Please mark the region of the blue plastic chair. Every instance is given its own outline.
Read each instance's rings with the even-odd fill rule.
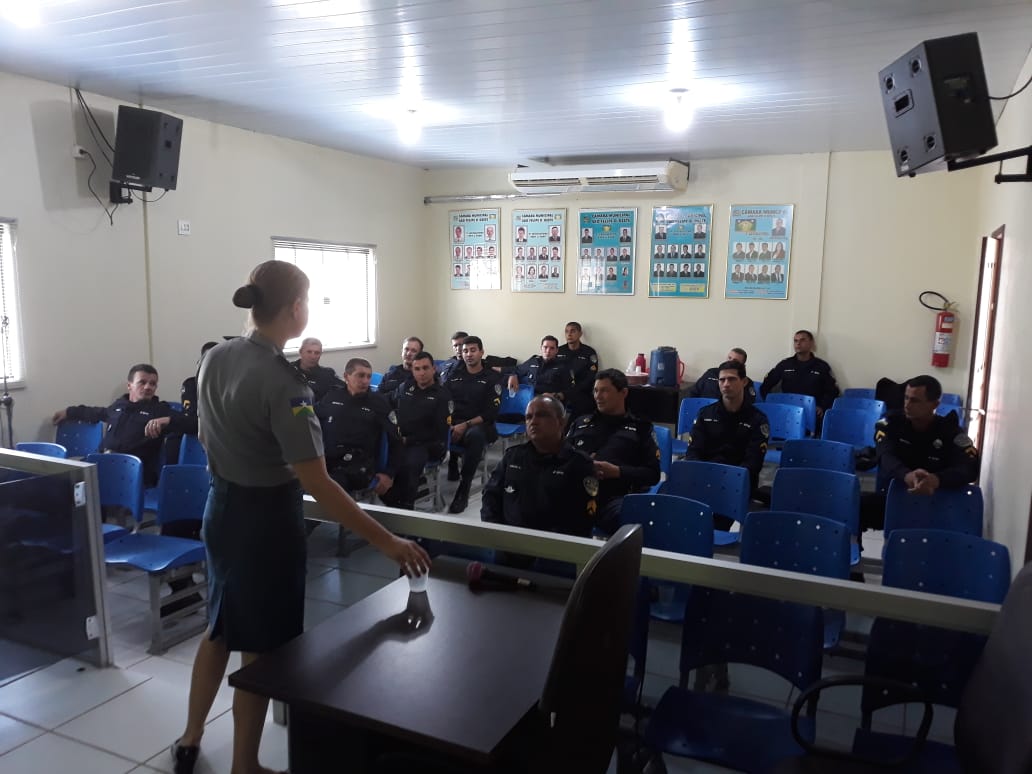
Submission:
[[[112,453],[94,453],[86,456],[84,462],[96,464],[100,493],[100,506],[105,507],[120,507],[129,511],[135,524],[142,522],[143,508],[143,476],[141,459],[133,455]]]
[[[1006,546],[977,536],[937,529],[897,529],[887,537],[883,568],[883,585],[986,602],[1002,603],[1010,587],[1011,571],[1009,552]]]
[[[943,393],[940,398],[940,403],[949,405],[962,406],[964,402],[964,399],[961,395],[952,393]]]
[[[781,452],[780,466],[784,468],[789,467],[815,468],[853,474],[855,470],[854,450],[851,445],[835,441],[816,439],[786,440]]]
[[[148,572],[152,638],[148,652],[159,655],[170,646],[203,631],[207,625],[207,615],[200,615],[193,626],[179,624],[169,633],[165,623],[173,623],[186,616],[204,610],[206,603],[202,600],[162,616],[162,605],[198,593],[206,582],[195,583],[164,598],[159,594],[163,583],[173,580],[191,578],[194,572],[204,573],[206,556],[203,542],[151,533],[137,532],[122,536],[105,545],[105,560],[108,565],[133,567]],[[158,524],[164,524],[182,519],[202,520],[210,486],[210,475],[203,465],[167,465],[162,470],[158,490]]]
[[[15,450],[45,456],[57,458],[67,458],[68,455],[66,447],[56,443],[42,442],[20,442],[15,445]]]
[[[689,671],[705,666],[732,663],[750,664],[777,674],[800,690],[820,678],[823,636],[822,613],[819,608],[695,586],[688,598],[682,637],[679,685],[668,688],[653,712],[645,732],[645,744],[651,750],[710,762],[732,769],[751,772],[770,771],[778,761],[801,752],[790,731],[790,715],[776,705],[716,692],[704,693],[687,690]],[[800,717],[799,725],[803,738],[813,739],[814,727],[813,717]]]
[[[620,524],[641,524],[643,531],[644,547],[690,555],[713,557],[713,522],[712,509],[706,504],[686,498],[660,494],[626,495],[621,502]],[[651,616],[660,620],[679,622],[683,620],[689,587],[684,584],[655,581],[651,584],[658,591],[658,599],[650,605]]]
[[[876,399],[876,388],[848,388],[843,390],[843,397],[861,398]]]
[[[854,474],[811,468],[782,468],[775,473],[771,497],[771,510],[807,513],[831,519],[846,526],[850,535],[859,535],[860,487],[858,477]],[[851,565],[859,564],[860,556],[859,547],[854,544],[851,548]]]
[[[909,493],[905,484],[896,480],[891,480],[886,497],[884,533],[887,539],[895,530],[919,528],[944,530],[981,537],[983,530],[983,517],[984,505],[981,489],[976,485],[969,485],[960,489],[940,489],[930,496],[918,495]]]
[[[510,396],[507,391],[503,391],[503,398],[499,410],[499,414],[525,415],[526,410],[534,395],[534,391],[532,385],[520,385],[514,395]],[[525,434],[526,426],[524,422],[514,423],[496,422],[496,428],[498,435],[502,442],[502,452],[506,449],[510,442]]]
[[[183,465],[200,465],[207,466],[208,462],[206,451],[196,435],[183,435],[181,441],[179,451],[178,464]]]
[[[957,416],[958,425],[961,429],[965,428],[967,424],[967,413],[960,404],[944,403],[940,402],[936,408],[935,413],[940,416],[946,416],[952,412]]]
[[[850,444],[857,450],[867,447],[874,446],[874,439],[875,425],[881,416],[875,412],[855,409],[847,409],[833,408],[824,413],[821,438]]]
[[[656,442],[660,452],[660,469],[662,474],[669,475],[670,467],[673,460],[673,447],[674,441],[670,429],[662,425],[654,424],[653,427]],[[658,489],[658,484],[652,489]]]
[[[804,409],[804,416],[806,424],[806,430],[808,434],[815,435],[816,431],[816,411],[817,407],[816,400],[813,396],[793,393],[775,392],[765,395],[765,404],[778,403],[800,406]]]
[[[383,378],[384,374],[380,372],[372,372],[370,382],[370,387],[374,389],[378,387],[381,382]]]
[[[782,455],[781,447],[785,441],[802,439],[806,437],[804,409],[800,406],[772,402],[763,404],[760,409],[768,419],[769,430],[770,434],[768,447],[765,457],[765,462],[771,462],[776,465],[780,463]]]
[[[689,432],[700,409],[717,401],[712,398],[683,398],[679,406],[676,436],[673,440],[672,454],[679,457],[686,455],[688,445],[687,441],[680,439],[683,435]]]
[[[844,396],[835,399],[832,409],[852,409],[875,413],[879,418],[885,414],[886,407],[884,401],[871,398],[865,398],[848,396]]]
[[[709,462],[680,460],[672,464],[667,479],[660,485],[660,493],[673,495],[699,501],[709,506],[714,514],[721,514],[742,524],[747,516],[750,491],[749,474],[745,468]],[[714,545],[723,546],[737,543],[739,536],[737,532],[719,530],[715,529],[713,533]]]
[[[183,411],[183,403],[176,401],[167,401],[167,403],[172,410],[182,414]]]
[[[73,458],[82,458],[99,450],[103,439],[104,429],[104,422],[88,423],[67,420],[60,423],[57,428],[55,441],[66,448],[68,457]]]
[[[751,512],[741,530],[740,562],[782,570],[842,579],[849,579],[851,557],[850,534],[844,524],[812,514],[781,511]],[[844,611],[825,609],[824,614],[824,649],[834,648],[840,641],[845,622]]]

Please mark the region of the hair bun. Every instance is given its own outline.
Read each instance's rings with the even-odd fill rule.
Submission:
[[[249,283],[237,289],[234,293],[232,301],[236,307],[249,309],[253,308],[261,302],[262,294],[258,286]]]

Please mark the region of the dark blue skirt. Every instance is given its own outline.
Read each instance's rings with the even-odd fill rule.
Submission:
[[[306,561],[306,537],[303,519],[301,486],[296,480],[275,487],[246,487],[213,476],[202,527],[202,537],[207,551],[210,639],[222,637],[229,650],[259,653],[274,649],[303,632]]]

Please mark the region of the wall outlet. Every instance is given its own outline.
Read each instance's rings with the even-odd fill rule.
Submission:
[[[191,226],[190,221],[179,219],[177,225],[178,235],[187,236],[191,236]]]
[[[80,145],[73,145],[71,149],[71,154],[74,159],[83,159],[87,158],[87,153],[85,149]]]

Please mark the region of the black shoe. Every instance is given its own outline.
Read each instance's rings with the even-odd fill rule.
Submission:
[[[469,496],[469,485],[464,484],[460,484],[448,509],[450,513],[455,514],[461,513],[467,508]]]
[[[182,599],[174,601],[162,606],[160,613],[162,616],[169,615],[184,608],[202,601],[202,597],[196,593]]]
[[[180,741],[176,740],[170,747],[170,753],[174,762],[173,770],[175,774],[193,774],[195,766],[199,753],[199,746],[188,746],[180,745]]]
[[[460,478],[459,466],[457,457],[452,456],[449,459],[447,481],[458,481]]]

